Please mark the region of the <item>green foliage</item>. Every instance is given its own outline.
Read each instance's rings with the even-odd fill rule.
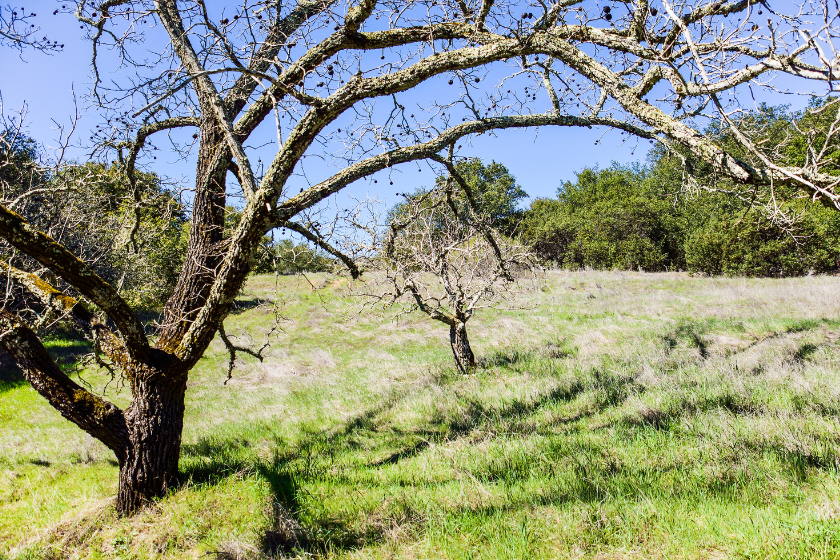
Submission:
[[[811,136],[814,151],[818,153],[824,151],[824,161],[823,172],[835,176],[840,176],[840,144],[836,136],[827,142],[828,133],[835,125],[840,109],[840,102],[836,97],[822,98],[813,97],[808,108],[795,116],[797,126],[791,134],[793,139],[786,148],[788,159],[787,164],[800,166],[805,163],[808,151],[807,147],[806,134]]]
[[[669,153],[660,148],[653,151],[648,168],[614,166],[606,170],[586,169],[579,173],[576,181],[562,184],[555,200],[536,200],[523,218],[523,232],[543,258],[571,268],[581,267],[631,269],[639,267],[652,271],[678,268],[702,273],[753,276],[788,276],[837,271],[840,266],[840,212],[813,202],[792,186],[778,186],[771,192],[736,185],[715,177],[710,166],[684,154]],[[840,175],[840,151],[833,140],[826,146],[827,133],[837,116],[839,104],[828,100],[813,100],[806,111],[790,114],[785,107],[760,106],[758,110],[741,116],[738,124],[766,156],[785,165],[801,166],[806,163],[808,145],[805,134],[810,136],[813,151],[824,150],[822,171]],[[725,122],[711,124],[707,132],[736,157],[751,163],[759,163],[736,142]],[[686,171],[715,189],[687,196],[682,190]],[[783,229],[768,218],[768,210],[796,218],[792,225]]]
[[[189,234],[188,220],[184,206],[173,193],[166,190],[157,176],[151,173],[137,173],[136,194],[131,193],[120,166],[88,163],[66,169],[50,180],[54,185],[71,184],[79,187],[86,207],[83,213],[92,220],[88,225],[82,223],[77,235],[91,237],[96,240],[95,249],[103,252],[102,264],[99,268],[100,273],[114,285],[121,287],[121,293],[130,305],[143,309],[161,307],[173,290],[185,257]],[[138,226],[132,233],[135,218]],[[142,200],[138,206],[134,200]]]
[[[282,239],[274,243],[262,246],[253,261],[252,272],[257,273],[275,272],[275,267],[280,274],[292,274],[300,272],[327,272],[333,270],[335,264],[334,260],[317,251],[305,243],[296,243],[289,239]]]
[[[840,257],[840,213],[807,200],[794,199],[784,203],[781,210],[798,216],[794,226],[786,231],[772,224],[759,208],[751,207],[749,202],[721,193],[702,192],[690,197],[678,195],[680,184],[669,159],[663,157],[649,170],[630,169],[617,166],[604,170],[587,169],[578,174],[578,182],[564,184],[555,200],[541,199],[534,202],[523,218],[523,233],[541,257],[569,268],[632,269],[655,271],[676,268],[716,275],[789,276],[836,271]]]
[[[473,214],[473,204],[481,217],[480,221],[502,239],[515,237],[522,218],[522,212],[517,207],[520,201],[527,197],[527,193],[521,188],[505,166],[494,161],[487,165],[477,158],[470,158],[456,163],[456,170],[468,187],[472,201],[470,205],[467,194],[457,182],[453,181],[450,190],[447,186],[448,174],[436,177],[436,189],[421,188],[410,194],[404,194],[406,200],[396,204],[390,209],[386,218],[386,224],[398,224],[406,221],[417,220],[416,224],[402,228],[401,238],[424,238],[426,243],[448,243],[445,238],[451,240],[453,235],[462,243],[478,235]],[[393,262],[400,262],[405,269],[416,273],[416,266],[406,264],[418,257],[412,247],[415,243],[403,243],[394,245]],[[452,206],[456,211],[456,215],[451,212]],[[418,242],[415,249],[424,243]]]
[[[817,272],[831,272],[837,270],[840,253],[840,214],[827,208],[816,206],[807,201],[800,201],[798,205],[801,214],[794,231],[786,232],[774,227],[761,212],[754,208],[736,209],[741,212],[704,212],[704,208],[695,209],[695,213],[707,216],[705,220],[699,220],[693,215],[695,223],[689,226],[684,247],[687,270],[716,274],[754,276],[794,276]],[[708,199],[715,197],[707,195],[701,203],[710,204]]]
[[[502,227],[511,225],[512,219],[518,215],[517,205],[528,196],[505,166],[494,161],[487,165],[477,158],[470,158],[458,162],[455,167],[470,189],[479,212],[489,217],[494,227]],[[465,195],[460,189],[455,189],[458,193],[459,205],[466,211],[468,207]],[[442,185],[446,180],[446,176],[439,176],[436,181],[438,185]]]
[[[803,111],[790,112],[788,106],[771,106],[763,103],[754,111],[743,113],[735,122],[744,135],[750,138],[756,150],[779,165],[799,167],[813,163],[816,158],[820,161],[820,171],[832,175],[840,175],[840,140],[835,133],[829,134],[837,118],[840,107],[840,100],[833,97],[819,98],[813,96]],[[705,133],[713,138],[733,156],[754,166],[762,163],[755,154],[748,152],[734,136],[727,122],[714,121]],[[708,173],[709,166],[689,157],[691,166],[699,173]],[[780,195],[790,194],[796,191],[782,186]]]
[[[35,188],[42,185],[48,177],[40,171],[39,161],[40,157],[40,148],[34,140],[13,129],[8,129],[0,132],[0,186],[3,198],[7,199],[28,189]]]
[[[586,169],[577,174],[577,182],[566,182],[558,189],[558,200],[537,200],[525,214],[523,221],[523,233],[542,257],[568,267],[580,267],[659,270],[681,264],[680,244],[681,234],[681,217],[671,202],[667,193],[656,182],[647,180],[645,169],[614,166],[605,170]]]
[[[17,201],[12,208],[37,228],[56,239],[118,289],[129,304],[141,309],[157,307],[163,304],[173,289],[185,254],[188,236],[186,210],[176,196],[154,174],[137,172],[135,189],[131,190],[121,165],[90,163],[66,165],[57,170],[48,169],[39,163],[39,147],[35,141],[12,130],[0,131],[0,184],[4,201]],[[13,259],[15,266],[47,276],[59,283],[59,288],[72,291],[38,264],[3,244],[0,248],[0,259]]]
[[[722,180],[711,185],[723,192],[705,192],[685,202],[686,231],[684,248],[686,265],[689,270],[714,274],[757,276],[787,276],[836,271],[840,266],[840,214],[833,208],[813,203],[808,195],[791,186],[778,185],[771,191],[741,187]],[[791,114],[786,107],[759,106],[758,110],[744,114],[736,123],[763,155],[783,165],[803,166],[825,147],[820,166],[822,172],[839,175],[837,138],[826,144],[826,134],[836,119],[839,105],[835,100],[813,98],[805,110]],[[731,130],[724,123],[716,122],[708,130],[733,155],[752,164],[760,163],[755,155],[749,153],[733,138]],[[682,165],[661,151],[653,156],[654,170],[677,189]],[[795,217],[794,224],[783,230],[767,218],[768,210]],[[689,159],[689,168],[702,175],[709,172],[707,167]]]

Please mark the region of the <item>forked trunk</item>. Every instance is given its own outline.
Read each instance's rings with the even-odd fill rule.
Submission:
[[[122,514],[130,514],[150,501],[163,496],[177,484],[179,458],[184,415],[184,400],[189,364],[174,365],[167,361],[172,359],[153,348],[152,353],[160,353],[150,363],[139,367],[140,371],[129,375],[132,381],[133,403],[124,411],[129,440],[122,455],[118,454],[120,469],[116,509]],[[194,199],[188,252],[176,286],[164,309],[163,325],[157,343],[158,348],[170,353],[177,347],[203,305],[214,280],[214,274],[227,246],[223,243],[226,164],[218,166],[215,155],[222,135],[209,109],[201,127],[202,138],[197,169],[196,194]]]
[[[217,153],[222,134],[211,109],[204,106],[205,118],[201,125],[201,144],[197,169],[196,194],[193,203],[189,246],[184,265],[175,288],[164,309],[163,327],[148,363],[139,367],[140,371],[127,375],[132,381],[133,403],[124,411],[129,443],[121,457],[118,453],[120,468],[117,508],[121,514],[130,514],[150,501],[163,496],[177,484],[179,458],[184,415],[184,400],[189,364],[172,362],[174,351],[204,305],[227,247],[223,240],[225,208],[225,176],[228,166],[217,161]],[[207,344],[195,343],[201,350],[193,354],[200,356]]]
[[[469,343],[465,323],[457,322],[450,326],[450,341],[455,361],[458,368],[464,373],[475,367],[475,359]]]
[[[116,507],[120,514],[130,514],[150,501],[163,496],[177,484],[179,457],[183,424],[186,381],[185,375],[183,379],[173,383],[165,383],[158,379],[156,383],[137,382],[134,401],[125,411],[129,440],[127,448],[123,456],[119,458],[120,465],[119,482]]]

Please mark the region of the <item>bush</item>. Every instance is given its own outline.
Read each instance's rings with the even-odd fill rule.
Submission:
[[[811,205],[805,208],[802,216],[793,231],[785,232],[774,226],[757,210],[749,209],[742,215],[718,215],[690,231],[685,241],[685,257],[688,270],[713,274],[753,276],[793,276],[837,271],[840,246],[840,215],[835,211]]]
[[[650,168],[614,166],[606,170],[586,169],[577,174],[577,180],[560,186],[557,199],[537,199],[524,214],[523,232],[535,251],[544,259],[569,268],[640,269],[651,271],[682,269],[714,275],[787,276],[832,272],[840,267],[840,215],[837,211],[800,198],[792,198],[781,204],[781,211],[799,217],[791,228],[784,230],[776,226],[757,208],[751,207],[750,202],[723,193],[703,192],[691,197],[681,194],[682,172],[665,153],[655,155]]]
[[[525,214],[523,222],[523,233],[541,257],[567,267],[582,267],[660,270],[682,264],[680,244],[682,234],[679,214],[655,182],[647,180],[647,173],[641,168],[614,166],[606,170],[586,169],[577,174],[577,181],[564,183],[558,190],[558,200],[536,200]]]

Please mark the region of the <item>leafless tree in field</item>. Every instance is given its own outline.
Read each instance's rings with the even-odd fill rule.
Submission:
[[[381,275],[364,294],[370,302],[389,306],[406,299],[418,310],[449,327],[450,343],[456,365],[461,372],[467,372],[477,364],[467,334],[466,325],[477,309],[492,307],[512,294],[518,280],[533,276],[538,267],[535,255],[525,246],[500,234],[477,209],[457,206],[451,176],[445,185],[428,192],[414,195],[398,206],[389,224],[376,259],[378,271]]]
[[[772,4],[745,0],[634,0],[560,0],[556,2],[493,0],[300,0],[296,3],[262,0],[225,5],[207,0],[78,0],[76,16],[88,28],[93,51],[93,83],[90,96],[102,119],[91,141],[99,154],[120,161],[128,182],[154,155],[159,135],[173,139],[169,155],[193,153],[197,157],[187,257],[156,337],[151,340],[127,301],[85,261],[7,206],[0,208],[0,236],[79,292],[74,299],[25,270],[7,272],[10,279],[97,335],[101,349],[129,384],[134,401],[124,410],[74,383],[57,367],[27,320],[6,309],[0,313],[0,342],[20,364],[32,386],[70,420],[114,451],[121,469],[116,507],[127,514],[176,484],[188,375],[220,328],[247,276],[247,262],[267,231],[281,226],[305,228],[298,216],[350,184],[393,166],[426,161],[439,169],[441,154],[467,136],[525,127],[604,127],[638,141],[658,141],[708,162],[715,173],[745,187],[768,193],[780,185],[797,187],[840,208],[837,177],[826,174],[818,157],[792,168],[763,155],[748,162],[734,157],[702,132],[709,117],[720,116],[737,131],[737,114],[751,101],[750,90],[787,87],[824,96],[838,91],[838,11],[834,0],[804,0]],[[277,149],[262,167],[249,146],[262,123],[276,133]],[[230,238],[223,238],[225,203],[233,196],[244,196],[243,216]],[[311,162],[320,162],[322,176],[295,193],[296,175],[311,171]],[[177,128],[196,132],[193,141],[182,142]],[[742,146],[761,154],[746,135],[739,135]],[[117,59],[122,64],[106,74],[103,68]],[[228,175],[236,179],[237,188],[227,188]]]

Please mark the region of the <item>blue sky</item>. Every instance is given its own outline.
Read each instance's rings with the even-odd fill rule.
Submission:
[[[29,51],[20,56],[9,48],[0,49],[0,87],[4,111],[7,116],[26,106],[25,122],[30,135],[47,146],[55,146],[58,135],[57,125],[69,126],[77,106],[80,117],[76,135],[78,143],[89,137],[89,131],[99,122],[94,111],[88,109],[83,98],[90,85],[91,47],[73,16],[65,13],[51,14],[61,4],[52,0],[25,0],[26,10],[38,13],[37,21],[44,35],[65,45],[63,52],[51,54]],[[649,145],[633,141],[624,143],[618,133],[610,132],[596,146],[595,142],[604,134],[603,130],[544,128],[537,130],[501,131],[497,137],[481,136],[466,142],[462,154],[500,162],[508,168],[531,197],[552,197],[562,181],[574,178],[574,173],[588,166],[609,166],[613,161],[623,163],[644,160]],[[393,193],[409,191],[419,186],[433,184],[433,173],[425,166],[417,173],[417,165],[406,166],[393,177],[395,185],[389,187],[387,178],[383,174],[377,185],[365,182],[352,186],[349,191],[359,196],[369,192],[390,203],[396,199]],[[157,171],[171,177],[184,177],[188,183],[193,174],[194,160],[180,162],[162,156],[152,165]],[[804,106],[806,98],[775,95],[763,99],[775,103],[789,103],[796,107]],[[70,154],[77,159],[85,158],[84,150],[77,148]],[[421,91],[411,100],[420,105],[424,99]]]

